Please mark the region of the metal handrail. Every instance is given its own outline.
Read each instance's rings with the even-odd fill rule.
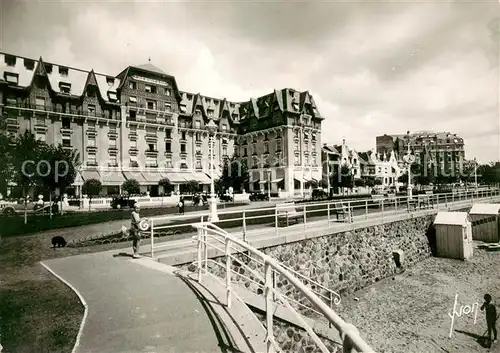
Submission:
[[[246,241],[248,230],[247,223],[252,222],[259,223],[251,225],[251,233],[259,233],[258,228],[262,228],[264,233],[270,232],[264,229],[267,223],[274,223],[274,230],[276,237],[280,235],[279,227],[283,216],[280,211],[287,208],[302,209],[303,217],[303,229],[307,230],[323,224],[321,227],[331,227],[331,223],[338,221],[351,223],[353,230],[360,219],[381,224],[394,219],[395,215],[397,220],[411,218],[416,214],[423,215],[436,212],[443,208],[447,209],[452,204],[459,205],[463,202],[469,203],[474,200],[493,199],[498,198],[500,194],[499,189],[490,189],[488,190],[477,190],[459,193],[448,193],[428,195],[424,196],[429,202],[418,203],[418,198],[410,199],[406,196],[380,199],[338,200],[316,203],[292,204],[288,203],[282,206],[278,204],[271,207],[233,211],[227,210],[218,212],[219,218],[218,224],[223,226],[229,222],[235,223],[234,227],[230,225],[232,233],[241,233]],[[164,217],[150,217],[151,239],[155,232],[174,228],[188,227],[199,219],[200,215],[191,215],[188,214]],[[155,249],[167,247],[168,243],[154,245],[154,239],[151,240],[151,253],[153,258]],[[264,220],[269,218],[269,222],[254,222],[258,220]],[[202,216],[207,217],[208,211],[204,211]],[[343,220],[338,216],[343,214]],[[374,208],[378,209],[376,214]],[[424,209],[428,211],[422,213]]]
[[[333,304],[335,305],[339,305],[341,301],[341,296],[337,293],[321,284],[312,280],[282,264],[283,268],[284,268],[293,274],[304,279],[306,281],[313,285],[314,285],[323,289],[329,293],[329,295],[325,295],[310,288],[317,296],[321,297],[326,300],[330,303],[330,308]],[[265,266],[265,263],[258,260],[231,246],[231,250],[232,250],[239,255],[242,255],[246,257],[250,260],[260,265]],[[287,296],[285,296],[288,300],[296,303],[296,304],[308,309],[312,310],[320,314],[322,314],[315,309],[307,306]],[[232,270],[232,274],[233,273],[238,276],[249,280],[255,283],[259,287],[265,287],[257,281],[242,275]],[[239,260],[240,259],[234,258],[239,262],[241,266],[252,272],[254,270],[244,263]],[[219,251],[223,252],[226,251],[218,247],[213,244],[209,244],[213,248]],[[224,241],[214,237],[211,238],[214,239],[219,243],[224,244]],[[215,261],[210,261],[219,266],[220,264]],[[223,231],[225,234],[229,234],[227,232]],[[206,259],[205,258],[205,262],[210,260]]]
[[[205,223],[192,224],[198,231],[198,279],[201,283],[203,271],[203,263],[205,260],[205,272],[207,272],[206,266],[207,254],[207,246],[211,244],[206,240],[208,233],[222,237],[226,245],[225,253],[226,259],[226,278],[226,289],[228,306],[230,306],[231,300],[231,283],[230,276],[232,259],[236,259],[231,254],[229,245],[232,243],[261,258],[265,265],[265,276],[266,318],[267,323],[266,327],[268,340],[268,352],[272,352],[273,344],[269,340],[273,335],[272,322],[273,318],[272,301],[271,294],[274,294],[302,323],[304,328],[318,345],[322,352],[328,352],[325,346],[312,329],[295,310],[284,296],[272,286],[272,270],[277,272],[291,283],[317,310],[321,314],[338,330],[342,338],[344,352],[349,352],[353,349],[359,352],[368,353],[374,353],[373,349],[362,339],[356,328],[352,325],[347,323],[319,298],[316,294],[276,260],[245,242],[234,237],[222,229],[211,223]],[[251,272],[255,274],[255,270],[250,269]]]
[[[392,201],[402,205],[410,201],[417,200],[419,196],[423,196],[424,198],[428,198],[432,201],[437,201],[444,198],[451,202],[469,200],[468,195],[471,199],[475,195],[483,194],[499,195],[498,189],[490,189],[482,190],[464,191],[457,193],[445,193],[425,195],[413,195],[411,198],[407,196],[383,197],[379,199],[370,198],[330,200],[317,202],[312,201],[298,204],[289,202],[279,203],[273,206],[254,209],[250,209],[234,211],[230,210],[218,210],[217,214],[220,215],[244,214],[285,209],[289,207],[311,207],[332,205],[339,204],[348,204],[352,206],[359,204],[365,204],[368,202],[368,206],[373,206],[383,202]],[[150,217],[156,223],[166,221],[197,218],[197,216],[186,214],[184,215],[168,216]],[[257,218],[262,218],[269,217],[272,215],[265,215],[261,216],[253,216]],[[232,218],[231,221],[244,219],[242,218]],[[204,215],[208,215],[208,209]],[[218,222],[223,222],[227,220],[221,220]],[[465,199],[460,198],[465,195]]]

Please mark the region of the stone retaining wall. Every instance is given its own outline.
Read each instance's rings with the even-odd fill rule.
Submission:
[[[309,333],[300,327],[288,323],[275,318],[273,321],[273,337],[283,353],[320,353],[321,351],[309,334]],[[342,352],[342,348],[340,344],[322,336],[318,335],[320,339],[326,346],[330,353]],[[255,311],[254,313],[262,323],[265,328],[266,326],[266,315]]]
[[[351,231],[265,248],[260,250],[277,260],[284,265],[314,281],[340,294],[351,293],[367,286],[384,278],[391,276],[420,261],[431,256],[431,251],[426,234],[433,220],[434,216],[427,216]],[[262,293],[261,281],[237,261],[232,261],[233,270],[243,276],[234,276],[233,280],[258,294]],[[284,278],[276,277],[276,285],[282,293],[303,302],[303,299]],[[234,255],[242,262],[263,276],[263,266],[251,261],[244,255]],[[225,268],[213,264],[209,266],[211,272],[221,277],[225,277]],[[399,250],[403,252],[402,268],[397,268],[393,252]],[[225,257],[213,259],[220,263],[225,263]]]

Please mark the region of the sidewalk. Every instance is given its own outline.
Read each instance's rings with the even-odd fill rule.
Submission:
[[[46,236],[47,238],[55,236],[63,236],[67,241],[84,237],[89,237],[98,236],[104,234],[108,234],[115,231],[119,232],[123,225],[128,228],[130,227],[130,219],[123,220],[113,221],[82,226],[56,229],[38,233],[34,233],[33,235],[39,235]],[[235,211],[247,209],[255,209],[267,207],[273,207],[277,202],[267,202],[253,202],[249,204],[234,207],[222,208],[219,204],[218,209],[220,212],[227,211]],[[185,215],[195,217],[209,214],[209,210],[200,210],[202,211],[186,212]],[[158,218],[167,217],[164,221],[175,219],[176,214],[168,214],[164,216],[156,216],[150,218]]]
[[[61,279],[70,284],[85,301],[88,308],[83,320],[77,342],[78,346],[74,353],[132,353],[205,352],[209,353],[226,352],[232,342],[225,332],[225,328],[206,304],[180,277],[143,266],[139,266],[136,261],[116,251],[83,255],[45,261],[43,265]]]

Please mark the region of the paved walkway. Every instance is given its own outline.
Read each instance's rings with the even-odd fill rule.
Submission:
[[[88,309],[77,343],[76,353],[174,353],[205,352],[210,353],[234,351],[235,347],[231,347],[234,340],[214,314],[214,310],[210,310],[197,291],[179,277],[159,271],[147,266],[141,266],[137,263],[146,259],[134,260],[116,251],[83,255],[45,261],[43,265],[70,285],[85,299]]]
[[[120,231],[122,226],[130,227],[130,220],[127,219],[82,226],[57,229],[33,234],[36,235],[42,235],[47,237],[51,237],[59,235],[65,237],[66,240],[77,239],[84,237],[91,237]],[[219,211],[234,211],[246,209],[256,209],[266,207],[273,207],[277,203],[273,201],[269,202],[254,202],[244,205],[224,208],[223,206],[219,205],[218,206]],[[199,210],[201,211],[186,212],[185,216],[192,216],[194,217],[208,214],[209,210]],[[165,218],[165,222],[178,218],[178,214],[168,214],[164,216]],[[155,216],[149,218],[158,218],[163,216]]]
[[[430,209],[419,209],[408,213],[407,208],[390,209],[383,213],[375,210],[367,215],[354,215],[352,223],[346,222],[336,222],[332,219],[329,224],[327,217],[316,217],[304,224],[303,222],[285,227],[273,227],[262,225],[248,226],[245,239],[249,244],[257,248],[273,246],[285,243],[357,229],[382,223],[387,223],[428,214],[434,214],[438,212],[435,207]],[[196,242],[192,239],[181,239],[172,241],[166,241],[156,245],[154,255],[160,262],[172,265],[188,263],[196,260],[197,256]],[[471,206],[472,200],[464,200],[451,203],[439,205],[439,211],[455,210]],[[227,229],[231,234],[239,239],[243,239],[242,229],[241,227],[234,229]],[[213,257],[223,255],[218,250],[209,249],[208,256]],[[143,250],[145,254],[149,254],[150,246],[145,246]],[[211,239],[209,242],[220,247],[217,240]],[[488,199],[481,199],[476,202],[492,202]],[[495,202],[500,201],[500,196],[496,196]]]

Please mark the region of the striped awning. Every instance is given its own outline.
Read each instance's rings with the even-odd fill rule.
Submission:
[[[269,180],[260,180],[259,184],[265,184],[269,183]]]
[[[92,179],[101,180],[101,177],[98,171],[96,170],[83,170],[85,171],[81,171],[81,175],[84,181],[86,181]]]
[[[302,178],[294,177],[294,179],[302,183],[306,183],[308,181]]]
[[[142,174],[145,180],[149,183],[158,184],[161,179],[163,179],[163,175],[160,172],[156,171],[143,171]]]
[[[280,179],[276,179],[272,180],[272,183],[278,183],[284,180],[284,178],[278,178]]]
[[[127,180],[135,180],[141,185],[147,185],[151,183],[148,183],[140,171],[124,171],[123,174]]]
[[[105,186],[109,185],[110,186],[120,185],[124,183],[126,180],[122,172],[118,171],[102,171],[100,172],[102,184]]]
[[[198,181],[201,184],[209,184],[211,183],[211,179],[208,177],[206,173],[202,172],[195,172],[191,173],[193,176],[194,180]]]
[[[165,172],[167,173],[162,173],[163,177],[168,179],[171,183],[182,184],[186,183],[187,181],[191,179],[191,177],[192,177],[190,173],[181,173],[169,172]],[[186,179],[185,176],[189,178],[189,179]]]

